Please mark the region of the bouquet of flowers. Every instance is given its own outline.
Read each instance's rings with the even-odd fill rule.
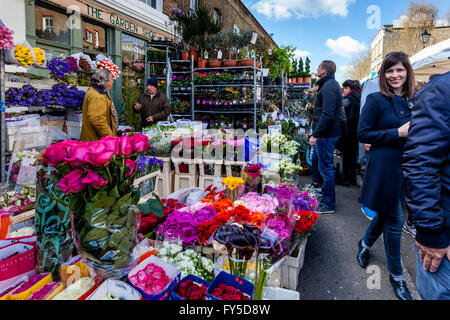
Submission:
[[[259,192],[260,190],[261,185],[260,183],[263,175],[261,170],[265,167],[261,164],[251,164],[249,163],[245,165],[242,171],[242,177],[244,180],[246,184],[246,192]]]
[[[214,265],[212,260],[202,256],[201,254],[196,252],[192,249],[187,249],[183,251],[183,248],[181,244],[175,244],[168,241],[164,241],[159,249],[157,249],[157,256],[166,262],[175,265],[181,272],[181,279],[190,274],[194,275],[210,282],[214,279]]]
[[[91,66],[87,59],[80,57],[79,62],[78,60],[79,66],[83,72],[89,73],[93,73],[92,67]]]
[[[64,194],[69,195],[68,204],[70,209],[75,243],[79,252],[83,256],[95,267],[108,272],[117,271],[128,266],[130,262],[130,253],[135,245],[138,226],[136,206],[139,200],[139,192],[133,188],[133,182],[137,172],[136,167],[140,154],[149,149],[150,145],[146,136],[135,133],[132,137],[124,136],[117,138],[109,136],[94,142],[85,142],[66,140],[48,147],[43,154],[44,164],[56,168],[59,180],[58,185]],[[60,198],[50,196],[51,199],[66,205]]]
[[[39,48],[33,48],[36,63],[40,66],[43,67],[45,64],[46,59],[45,58],[45,53],[43,49]]]
[[[12,34],[15,32],[7,28],[4,24],[0,24],[0,50],[2,49],[9,50],[12,46],[13,48],[14,44]]]
[[[292,182],[297,174],[302,170],[302,167],[293,163],[290,159],[283,159],[276,165],[276,169],[280,175],[281,181],[284,182]]]
[[[26,67],[30,67],[34,62],[35,61],[32,52],[31,54],[31,49],[24,45],[17,45],[14,50],[14,54],[16,59],[22,66]]]
[[[13,215],[19,214],[27,210],[31,210],[34,206],[36,199],[36,190],[33,188],[24,187],[20,193],[14,192],[9,192],[5,194],[0,196],[0,214],[5,213],[9,213]]]
[[[111,72],[114,79],[117,79],[121,73],[121,72],[118,68],[110,59],[106,58],[101,61],[97,61],[96,63],[96,67],[99,68],[103,68],[108,70]]]
[[[68,62],[64,61],[57,57],[53,57],[47,64],[47,67],[50,71],[50,75],[51,75],[59,79],[63,79],[64,75],[70,73],[71,69],[70,65]]]
[[[75,71],[79,70],[79,67],[77,59],[71,56],[64,58],[64,62],[65,62],[69,64],[69,73],[73,72],[71,71]]]

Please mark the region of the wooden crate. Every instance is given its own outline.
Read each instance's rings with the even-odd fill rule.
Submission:
[[[41,126],[54,126],[63,131],[67,132],[67,127],[65,125],[66,120],[55,120],[53,121],[41,121]]]
[[[292,290],[297,290],[298,280],[300,270],[303,266],[305,254],[306,244],[308,238],[305,238],[299,245],[299,252],[297,256],[293,257],[292,256],[286,257],[281,266],[281,287]]]

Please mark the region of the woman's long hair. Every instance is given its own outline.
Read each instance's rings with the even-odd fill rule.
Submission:
[[[342,87],[347,88],[348,88],[354,91],[360,95],[361,95],[361,91],[362,91],[360,83],[358,80],[346,80],[342,85]]]
[[[415,81],[414,72],[411,65],[408,55],[402,52],[392,52],[385,57],[380,69],[379,74],[380,79],[379,81],[380,87],[380,91],[384,96],[389,97],[395,96],[393,95],[392,88],[388,83],[385,75],[386,71],[398,63],[401,62],[407,71],[407,79],[404,85],[403,89],[403,93],[407,95],[411,99],[413,98],[415,90]]]

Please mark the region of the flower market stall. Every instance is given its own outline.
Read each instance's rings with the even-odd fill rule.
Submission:
[[[5,106],[2,118],[6,124],[2,133],[9,141],[1,147],[10,153],[0,203],[0,300],[265,300],[274,298],[274,292],[283,288],[297,297],[298,276],[303,264],[307,239],[319,217],[317,212],[319,197],[315,190],[302,188],[298,182],[306,152],[303,123],[297,119],[288,118],[275,100],[266,100],[261,89],[261,104],[267,107],[257,112],[263,119],[251,129],[268,130],[259,136],[225,126],[220,119],[203,122],[186,119],[160,122],[150,127],[139,129],[121,126],[117,137],[105,137],[93,142],[79,142],[80,110],[84,96],[84,88],[73,86],[74,77],[91,73],[96,67],[115,66],[107,57],[95,63],[82,54],[47,59],[44,50],[23,44],[15,45],[10,40],[10,33],[2,27],[2,55],[6,49],[9,61],[28,68],[32,65],[47,69],[54,83],[49,87],[27,84],[10,86],[2,96]],[[256,70],[260,67],[253,66],[248,74],[220,72],[194,75],[203,96],[195,96],[197,106],[214,99],[203,112],[223,106],[236,113],[248,104],[256,120]],[[234,89],[247,86],[246,82],[253,82],[253,93]],[[113,77],[119,77],[121,71],[115,68]],[[215,96],[208,90],[219,86]],[[245,130],[252,126],[242,125]]]

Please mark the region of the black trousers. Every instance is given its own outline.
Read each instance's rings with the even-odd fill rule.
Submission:
[[[342,142],[343,162],[343,180],[352,184],[356,184],[356,173],[358,165],[357,163],[358,151],[358,141],[356,135],[346,135]]]

